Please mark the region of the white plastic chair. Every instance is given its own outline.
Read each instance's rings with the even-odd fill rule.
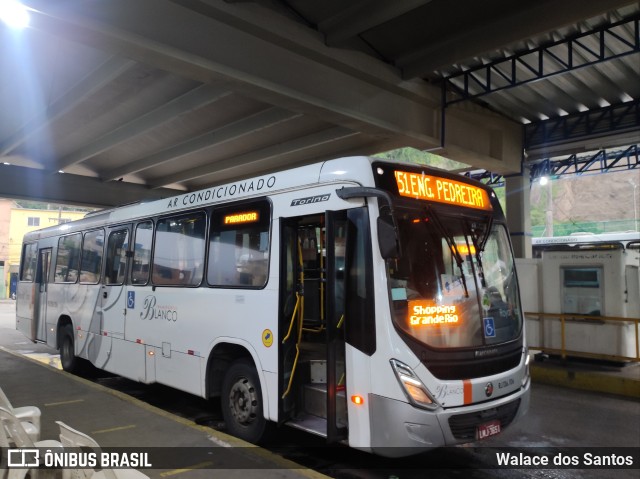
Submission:
[[[29,435],[25,430],[24,425],[25,423],[16,418],[15,415],[3,407],[0,407],[0,425],[2,430],[0,436],[0,442],[8,444],[18,448],[47,448],[49,449],[62,448],[62,444],[58,441],[54,440],[33,441]],[[31,479],[37,479],[39,470],[34,468],[32,469],[23,468],[25,469],[11,468],[8,472],[8,479],[24,479],[28,473]],[[47,472],[56,473],[52,470]]]
[[[10,401],[0,387],[0,406],[12,413],[17,419],[23,422],[24,429],[34,442],[40,441],[40,430],[41,412],[39,408],[35,406],[31,406],[13,407]]]
[[[0,451],[7,451],[10,446],[8,436],[2,421],[0,421]],[[0,479],[8,479],[7,469],[0,467]],[[4,462],[0,459],[0,465]],[[3,461],[8,462],[8,460]]]
[[[134,469],[108,469],[104,468],[99,471],[92,469],[84,469],[78,468],[76,469],[63,469],[63,479],[150,479],[148,476]],[[92,448],[99,456],[101,449],[95,440],[89,436],[72,428],[60,421],[56,421],[60,429],[60,440],[65,448]]]

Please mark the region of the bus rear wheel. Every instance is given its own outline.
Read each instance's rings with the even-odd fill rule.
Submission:
[[[73,328],[69,323],[62,328],[60,335],[60,359],[63,370],[72,373],[78,372],[79,367],[79,360],[75,355]]]
[[[226,373],[223,381],[222,390],[221,406],[224,419],[228,432],[235,436],[252,443],[257,443],[262,439],[266,429],[267,422],[264,416],[262,396],[259,379],[255,368],[249,360],[242,359],[233,363]]]

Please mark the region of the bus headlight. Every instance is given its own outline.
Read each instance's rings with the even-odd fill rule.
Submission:
[[[407,365],[395,359],[391,359],[390,362],[396,376],[400,385],[410,403],[418,407],[429,409],[436,409],[438,405],[424,385],[414,373],[412,369]]]

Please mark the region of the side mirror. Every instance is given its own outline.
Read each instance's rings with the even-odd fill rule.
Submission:
[[[377,220],[378,240],[381,256],[385,259],[398,259],[400,256],[400,250],[397,229],[392,216],[388,214],[384,214],[379,216]]]

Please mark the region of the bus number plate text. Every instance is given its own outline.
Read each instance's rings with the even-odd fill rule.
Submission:
[[[499,434],[501,431],[501,424],[499,420],[495,420],[490,422],[482,424],[477,427],[477,431],[476,436],[478,440],[486,439],[487,438]]]

